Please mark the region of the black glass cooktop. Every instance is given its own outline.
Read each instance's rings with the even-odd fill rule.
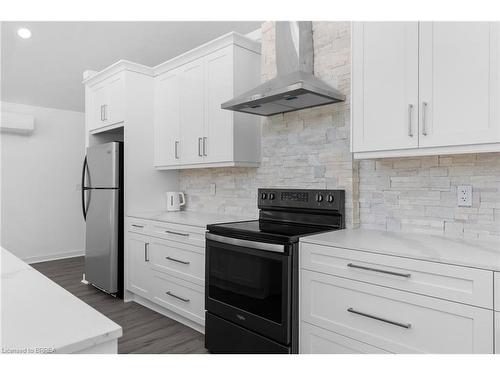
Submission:
[[[250,221],[243,221],[208,225],[207,229],[212,233],[234,237],[238,237],[252,239],[259,241],[268,240],[282,242],[297,242],[299,237],[303,236],[332,230],[333,228],[326,226],[305,225],[281,222],[260,220],[254,220]]]

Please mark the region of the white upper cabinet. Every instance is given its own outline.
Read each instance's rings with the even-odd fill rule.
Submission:
[[[498,49],[499,45],[497,24],[484,22],[422,22],[420,26],[420,146],[424,147],[488,143],[500,141],[500,123],[496,112],[500,98],[498,94],[498,74],[499,70]]]
[[[106,120],[110,125],[118,123],[124,121],[125,117],[125,113],[124,109],[125,103],[125,90],[124,79],[123,74],[119,74],[115,77],[110,78],[107,84],[108,98],[105,109]]]
[[[500,120],[498,112],[500,107],[500,91],[499,64],[500,36],[499,22],[426,22],[416,23],[368,22],[353,24],[352,117],[352,150],[357,158],[405,156],[492,151],[500,151]]]
[[[180,74],[176,70],[164,74],[155,81],[154,107],[156,109],[154,113],[155,130],[154,137],[155,147],[154,145],[155,153],[154,159],[156,165],[167,165],[174,164],[181,158],[180,139],[180,98],[177,94],[180,89]],[[162,124],[169,121],[169,124]]]
[[[124,102],[125,98],[124,87],[124,78],[123,73],[119,73],[93,85],[86,85],[87,105],[90,107],[85,110],[88,114],[88,131],[95,131],[99,129],[108,127],[124,121]]]
[[[233,144],[227,140],[233,138],[233,131],[232,120],[234,112],[226,110],[221,110],[221,103],[233,98],[233,78],[232,74],[233,56],[233,48],[229,46],[215,53],[208,55],[205,61],[206,67],[205,78],[206,106],[205,110],[206,120],[205,138],[204,142],[205,150],[205,155],[209,162],[216,162],[220,160],[232,160]]]
[[[180,90],[175,94],[180,96],[180,123],[181,139],[182,155],[181,159],[183,163],[192,164],[201,163],[203,158],[203,146],[205,110],[204,75],[204,60],[197,60],[182,67],[180,73]],[[170,126],[170,121],[166,126]],[[162,145],[157,146],[162,147]]]
[[[353,114],[353,151],[357,152],[361,151],[386,150],[418,147],[418,22],[374,22],[372,23],[355,23],[353,33],[353,71],[352,75],[353,95]]]
[[[174,169],[235,166],[258,166],[260,162],[260,117],[220,109],[222,103],[260,84],[260,48],[259,44],[236,33],[231,33],[184,54],[155,68],[155,155],[154,166],[158,169]]]

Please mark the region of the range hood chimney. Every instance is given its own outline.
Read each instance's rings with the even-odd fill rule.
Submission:
[[[267,116],[344,101],[345,95],[313,75],[314,56],[313,45],[312,22],[308,21],[299,21],[295,22],[276,22],[276,55],[277,73],[276,77],[237,97],[222,104],[220,108],[258,115]]]

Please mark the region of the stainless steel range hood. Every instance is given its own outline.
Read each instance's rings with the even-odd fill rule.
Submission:
[[[277,77],[274,78],[239,96],[222,104],[220,108],[264,116],[269,116],[277,114],[344,101],[345,95],[313,75],[313,47],[312,22],[305,21],[297,22],[276,22],[276,53]]]

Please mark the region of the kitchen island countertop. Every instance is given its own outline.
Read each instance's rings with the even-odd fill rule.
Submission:
[[[0,260],[1,276],[1,336],[0,346],[3,353],[117,353],[117,339],[122,336],[122,328],[117,324],[6,250],[1,248]]]

